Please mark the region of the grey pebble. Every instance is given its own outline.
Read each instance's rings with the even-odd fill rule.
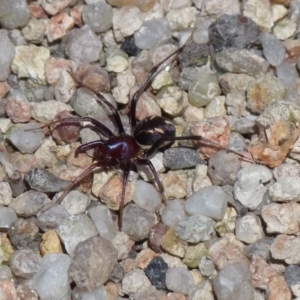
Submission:
[[[10,204],[9,207],[15,211],[19,216],[27,218],[36,215],[45,203],[50,202],[50,200],[47,195],[41,192],[39,192],[31,190],[24,193],[15,198]]]
[[[185,204],[185,208],[188,214],[193,215],[200,214],[210,218],[214,220],[218,221],[222,220],[225,214],[227,206],[227,197],[225,193],[221,187],[215,186],[207,186],[196,192],[190,197],[186,200]]]
[[[0,33],[0,54],[1,52],[0,67],[1,71],[0,76],[0,81],[3,81],[7,80],[8,76],[10,75],[11,71],[10,67],[14,57],[15,53],[15,47],[13,43],[10,40],[8,36],[8,31],[1,28]],[[1,12],[0,14],[0,23],[1,21]],[[1,6],[1,2],[3,2],[4,1],[0,1],[0,8]]]
[[[29,185],[31,189],[47,193],[52,192],[58,192],[62,191],[67,188],[70,183],[69,181],[63,180],[54,175],[47,170],[42,168],[34,168],[25,174],[25,180]]]
[[[164,151],[163,162],[164,166],[172,170],[194,167],[199,164],[206,164],[206,161],[201,159],[199,155],[196,150],[188,148],[178,147],[174,147],[176,148],[170,148]]]
[[[76,285],[81,289],[91,291],[96,288],[101,287],[108,279],[117,263],[117,251],[112,244],[112,243],[98,236],[94,236],[78,244],[75,249],[73,258],[68,272],[71,279],[75,281]]]
[[[125,208],[123,212],[123,219],[122,230],[134,240],[139,241],[145,239],[148,235],[151,228],[154,224],[155,220],[154,214],[136,206],[135,204],[128,204]]]
[[[0,230],[5,231],[10,227],[13,222],[17,220],[17,216],[14,210],[9,207],[0,206]]]
[[[33,250],[29,249],[22,249],[20,250],[16,250],[11,256],[9,264],[13,274],[18,277],[21,278],[27,279],[32,278],[34,274],[38,271],[40,262],[40,258]]]
[[[270,258],[270,248],[274,241],[274,238],[272,237],[265,237],[251,244],[246,246],[244,250],[245,255],[246,255],[250,260],[253,255],[257,255],[261,256],[264,260],[268,261]]]
[[[31,154],[35,152],[42,145],[44,138],[44,134],[42,130],[37,130],[27,131],[27,129],[35,128],[37,127],[36,125],[28,124],[11,131],[7,134],[7,138],[21,153],[26,154]]]
[[[208,168],[207,172],[209,177],[214,185],[233,185],[237,178],[237,174],[241,167],[241,162],[237,155],[233,153],[228,152],[224,150],[222,150],[215,153],[210,159],[208,164]]]

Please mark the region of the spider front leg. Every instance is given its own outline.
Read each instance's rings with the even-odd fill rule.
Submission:
[[[49,209],[55,205],[60,203],[63,199],[69,192],[69,191],[87,176],[92,173],[92,171],[96,168],[101,168],[112,167],[118,165],[118,162],[114,161],[100,161],[102,162],[97,162],[93,164],[89,167],[82,173],[77,177],[75,179],[64,191],[60,197],[44,209],[41,210],[44,211],[45,211]]]

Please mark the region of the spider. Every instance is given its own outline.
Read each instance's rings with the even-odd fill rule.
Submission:
[[[123,171],[121,201],[120,199],[118,224],[120,229],[122,228],[122,219],[124,204],[126,187],[129,175],[133,165],[144,165],[148,166],[153,175],[154,179],[165,204],[164,188],[150,159],[157,153],[159,149],[169,147],[174,141],[185,140],[193,140],[201,141],[214,147],[234,153],[243,159],[249,160],[250,159],[237,152],[227,148],[215,142],[200,136],[191,135],[187,136],[175,136],[175,128],[171,121],[166,118],[159,116],[149,116],[139,122],[136,117],[136,107],[139,99],[143,92],[147,89],[158,70],[166,61],[182,52],[185,46],[191,38],[192,34],[187,41],[183,45],[152,68],[144,82],[136,92],[131,100],[130,107],[129,117],[132,135],[126,134],[119,113],[110,102],[106,100],[102,94],[92,89],[98,98],[97,101],[104,105],[110,110],[112,118],[117,128],[118,134],[117,136],[107,127],[97,120],[89,117],[67,118],[50,123],[44,126],[56,124],[63,125],[74,125],[84,127],[88,125],[92,125],[94,130],[106,138],[105,141],[101,139],[84,144],[78,147],[75,152],[75,157],[81,153],[89,150],[93,150],[93,157],[95,162],[91,165],[71,183],[58,199],[52,203],[50,207],[61,202],[68,192],[84,178],[90,174],[97,168],[109,168],[119,166]],[[70,72],[70,74],[78,85],[91,89],[76,79],[74,74]]]

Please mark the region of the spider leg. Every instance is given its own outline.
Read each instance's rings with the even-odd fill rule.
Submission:
[[[95,168],[104,167],[110,167],[118,165],[118,162],[116,161],[101,161],[93,164],[89,167],[82,173],[77,177],[75,179],[64,191],[60,197],[44,209],[40,210],[43,211],[45,211],[49,209],[55,205],[60,203],[70,190],[76,185],[84,178],[90,174],[92,173],[92,172]]]
[[[221,150],[224,150],[235,154],[243,160],[248,162],[255,163],[261,163],[261,162],[251,158],[249,158],[240,153],[236,151],[223,146],[220,144],[214,141],[208,139],[201,136],[181,136],[177,137],[165,137],[162,139],[157,140],[152,146],[150,149],[144,151],[145,158],[150,158],[154,155],[155,155],[158,150],[166,141],[170,141],[172,142],[180,140],[192,140],[201,141],[208,145],[214,146],[215,147]]]
[[[139,99],[142,94],[148,87],[150,83],[150,82],[157,72],[161,66],[162,65],[169,59],[174,56],[180,54],[184,49],[186,45],[187,44],[188,44],[192,37],[193,33],[194,32],[196,28],[194,28],[194,29],[189,37],[183,45],[175,51],[169,55],[151,69],[144,82],[141,86],[135,93],[131,101],[130,106],[130,121],[132,129],[136,126],[137,121],[136,120],[136,109],[137,103]]]
[[[166,204],[166,200],[164,194],[164,189],[162,184],[154,167],[151,161],[147,159],[138,158],[135,160],[135,164],[140,165],[147,165],[151,171],[153,175],[157,185],[160,193],[161,193],[162,197],[163,203]]]
[[[114,137],[115,136],[110,129],[98,121],[92,118],[88,117],[79,117],[77,118],[66,118],[54,121],[53,121],[38,128],[39,129],[45,128],[46,127],[57,124],[57,126],[72,125],[78,125],[83,127],[89,124],[86,123],[90,123],[95,126],[92,128],[97,132],[108,138],[110,137]],[[29,129],[26,131],[32,130],[36,130],[34,129]]]
[[[94,93],[95,93],[97,97],[101,99],[101,101],[98,99],[96,99],[97,102],[101,104],[102,104],[102,102],[109,108],[112,114],[114,120],[118,129],[120,135],[125,135],[125,131],[119,114],[115,107],[99,92],[96,91],[87,86],[81,81],[76,78],[75,74],[74,74],[71,72],[69,72],[69,73],[75,82],[77,84],[90,90]]]
[[[85,152],[92,149],[98,148],[102,146],[103,146],[104,142],[105,141],[98,140],[94,141],[93,141],[82,145],[77,148],[74,155],[76,158],[80,153]]]
[[[118,225],[121,231],[122,227],[123,214],[125,198],[126,186],[127,184],[130,171],[131,171],[132,165],[131,161],[128,159],[124,161],[125,163],[124,171],[122,181],[122,190],[121,199],[119,207],[119,214]]]

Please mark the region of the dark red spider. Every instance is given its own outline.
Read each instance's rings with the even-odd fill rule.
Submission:
[[[47,125],[57,124],[62,125],[75,125],[84,127],[88,124],[92,124],[95,131],[104,136],[107,140],[98,140],[81,145],[76,149],[75,158],[79,154],[88,150],[94,150],[93,155],[95,162],[76,178],[56,201],[51,206],[61,201],[69,191],[85,177],[89,175],[96,168],[105,168],[119,166],[123,169],[124,173],[122,181],[122,191],[119,212],[119,226],[121,230],[125,195],[125,191],[130,170],[132,169],[132,165],[144,165],[148,166],[152,173],[157,184],[159,191],[163,195],[164,190],[153,165],[149,159],[155,155],[160,148],[171,145],[174,141],[183,140],[195,140],[204,142],[217,148],[232,152],[244,159],[250,160],[237,152],[229,149],[217,143],[200,136],[175,136],[175,128],[171,121],[163,117],[157,116],[150,116],[138,122],[136,118],[136,109],[137,103],[141,95],[149,85],[152,79],[161,66],[169,59],[183,51],[183,50],[188,41],[184,45],[171,54],[154,67],[150,72],[142,85],[133,96],[130,105],[130,113],[129,113],[132,135],[126,134],[118,112],[110,102],[106,100],[102,94],[95,91],[93,91],[101,101],[101,105],[104,103],[111,112],[113,120],[118,130],[118,135],[113,134],[111,130],[98,121],[90,117],[68,118],[53,122]],[[73,74],[71,74],[74,80],[81,86],[86,86],[78,81]]]

